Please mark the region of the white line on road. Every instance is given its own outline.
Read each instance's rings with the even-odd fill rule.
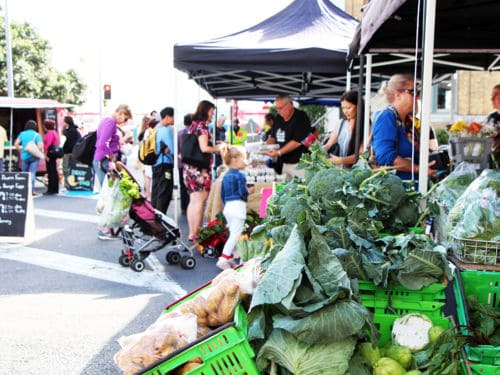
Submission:
[[[55,210],[50,210],[40,209],[36,208],[35,211],[35,215],[42,216],[59,219],[65,220],[84,221],[84,222],[97,223],[99,218],[97,215],[81,214],[72,212]]]
[[[66,220],[82,221],[83,222],[98,223],[99,219],[98,215],[80,214],[72,212],[55,210],[36,209],[35,212],[36,215],[41,216],[59,219]],[[151,267],[155,272],[160,272],[164,271],[164,267],[158,259],[155,254],[151,253],[144,261],[144,263]]]
[[[60,253],[52,251],[16,245],[0,245],[0,258],[31,264],[43,267],[84,276],[132,286],[147,288],[152,290],[172,294],[176,300],[188,293],[178,283],[171,279],[165,274],[151,273],[146,270],[140,273],[125,268],[119,265],[98,260]]]

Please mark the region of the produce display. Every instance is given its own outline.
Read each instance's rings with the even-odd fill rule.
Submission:
[[[241,312],[244,305],[246,346],[252,345],[250,374],[258,373],[256,366],[262,374],[299,375],[320,374],[337,375],[403,375],[462,374],[462,348],[481,341],[494,345],[499,345],[500,316],[496,309],[469,295],[467,301],[472,329],[452,325],[440,309],[449,301],[444,289],[450,282],[456,298],[459,289],[447,256],[450,244],[447,240],[456,237],[494,242],[500,240],[499,171],[485,170],[480,176],[464,162],[423,197],[388,169],[373,171],[363,158],[349,170],[338,168],[331,163],[320,144],[316,142],[300,160],[299,167],[305,170],[305,178],[286,181],[269,197],[265,219],[253,221],[237,244],[237,250],[245,264],[241,271],[227,270],[212,280],[210,288],[205,288],[163,315],[144,332],[119,339],[122,348],[115,356],[115,361],[125,374],[136,373],[159,361],[197,339],[209,337],[212,331],[232,321],[236,310]],[[186,351],[181,365],[165,374],[202,374],[203,359]],[[198,240],[207,240],[226,229],[219,218],[198,232]],[[423,222],[429,214],[435,217],[439,242],[421,230]],[[427,199],[428,209],[420,210],[422,199]]]
[[[414,233],[408,230],[421,221],[418,208],[419,194],[408,187],[390,171],[384,170],[375,173],[364,163],[359,163],[349,171],[335,167],[328,161],[324,152],[318,144],[313,144],[309,155],[303,157],[299,165],[306,170],[305,179],[289,181],[269,199],[265,221],[255,228],[247,241],[241,240],[239,250],[243,258],[263,257],[262,266],[265,272],[253,295],[249,312],[249,340],[258,351],[257,364],[265,374],[273,363],[285,374],[354,374],[371,372],[357,372],[353,358],[357,342],[367,342],[377,346],[379,333],[373,322],[372,312],[360,302],[355,280],[368,280],[379,286],[402,285],[410,290],[417,290],[440,281],[443,277],[452,278],[444,248],[435,243],[429,236]],[[328,348],[328,357],[323,353]]]

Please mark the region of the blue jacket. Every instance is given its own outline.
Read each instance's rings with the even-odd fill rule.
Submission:
[[[236,200],[241,200],[246,202],[248,199],[248,190],[246,184],[246,178],[243,173],[236,169],[229,169],[224,176],[222,180],[221,189],[221,197],[224,204],[229,201]]]
[[[412,156],[413,146],[406,136],[405,129],[393,107],[389,106],[380,113],[373,124],[373,132],[372,145],[378,166],[392,166],[397,156],[408,158]],[[403,180],[411,179],[411,172],[397,172],[398,176]],[[415,157],[418,161],[418,151],[414,150]]]

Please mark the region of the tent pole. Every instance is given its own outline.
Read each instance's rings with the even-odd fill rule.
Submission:
[[[364,114],[363,125],[364,123],[363,130],[363,149],[366,150],[367,148],[367,142],[369,137],[370,127],[370,119],[371,109],[370,111],[371,103],[371,88],[372,84],[371,80],[372,76],[372,54],[366,54],[366,78],[365,97]]]
[[[349,91],[351,88],[351,72],[349,69],[346,74],[346,91]]]
[[[427,0],[425,4],[424,32],[423,59],[422,99],[422,113],[420,137],[420,157],[419,164],[420,168],[419,179],[419,191],[424,195],[427,191],[428,178],[429,142],[430,121],[432,90],[433,60],[435,22],[436,0]]]
[[[364,56],[362,53],[360,56],[358,87],[357,115],[356,115],[355,150],[355,160],[357,163],[359,156],[359,150],[361,133],[362,115],[363,98],[362,97],[363,90],[364,70]]]

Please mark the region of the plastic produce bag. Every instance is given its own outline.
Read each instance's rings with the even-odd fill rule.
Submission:
[[[122,349],[115,354],[114,359],[115,362],[125,375],[131,375],[143,370],[155,362],[167,356],[171,353],[187,345],[196,339],[196,333],[197,329],[196,318],[195,314],[185,314],[181,315],[171,314],[166,314],[161,316],[147,329],[141,333],[122,337],[117,339]]]
[[[480,176],[474,180],[460,197],[449,213],[450,235],[456,239],[475,239],[489,241],[500,241],[500,171],[487,169],[482,172]]]
[[[96,211],[100,215],[99,226],[107,228],[114,228],[122,226],[127,219],[132,199],[124,196],[119,187],[120,181],[118,178],[114,179],[109,179],[107,175],[106,175],[96,207]]]

